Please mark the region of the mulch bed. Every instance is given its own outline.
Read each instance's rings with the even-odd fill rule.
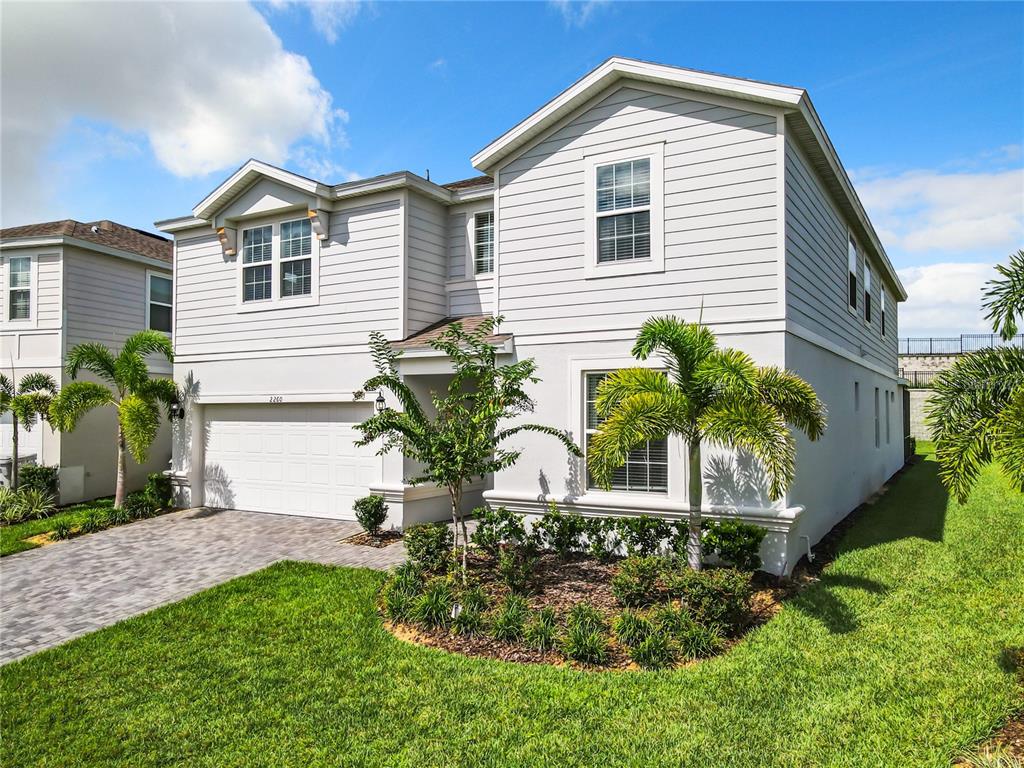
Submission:
[[[367,546],[377,548],[385,548],[402,540],[402,534],[398,531],[382,531],[375,535],[366,532],[362,532],[346,538],[342,540],[342,543],[360,546]]]
[[[611,580],[618,567],[619,560],[603,563],[585,556],[563,561],[553,553],[544,553],[540,557],[534,576],[534,590],[525,597],[531,611],[551,606],[559,616],[560,624],[572,606],[586,601],[604,615],[609,624],[622,610],[611,591]],[[522,644],[499,641],[485,634],[468,636],[454,635],[444,629],[427,629],[410,625],[385,622],[385,626],[394,636],[404,641],[470,656],[522,663],[539,663],[584,668],[574,662],[565,660],[557,651],[540,652]],[[795,592],[795,582],[759,573],[754,576],[752,610],[748,631],[768,621],[781,607],[782,601]],[[468,555],[467,568],[471,579],[478,583],[490,599],[492,605],[497,605],[510,592],[496,573],[493,561],[483,553],[472,552]],[[609,664],[593,669],[610,670],[637,669],[625,649],[617,644],[613,634],[609,632]],[[725,651],[742,638],[727,639]]]

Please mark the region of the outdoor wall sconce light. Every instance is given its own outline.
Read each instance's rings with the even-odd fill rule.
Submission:
[[[171,419],[176,419],[180,420],[185,418],[185,409],[179,401],[175,400],[170,404],[169,413]]]
[[[375,400],[375,412],[379,414],[383,412],[386,408],[386,401],[382,392],[379,392],[377,397]]]

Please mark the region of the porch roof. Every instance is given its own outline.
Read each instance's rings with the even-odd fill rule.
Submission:
[[[472,315],[459,317],[449,317],[430,325],[400,341],[391,343],[394,349],[421,349],[430,347],[430,342],[438,338],[456,323],[460,323],[464,331],[471,332],[477,330],[484,320],[493,317],[490,315]],[[512,338],[512,334],[492,334],[485,336],[485,340],[493,344],[500,344]]]

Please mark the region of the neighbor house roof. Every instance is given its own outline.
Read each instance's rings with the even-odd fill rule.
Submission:
[[[449,317],[430,325],[418,332],[409,336],[401,341],[393,342],[391,346],[396,349],[406,349],[429,348],[431,341],[435,340],[457,323],[461,325],[464,331],[471,332],[479,330],[482,323],[488,319],[493,319],[493,315],[474,315],[459,317]],[[492,334],[486,335],[485,340],[494,344],[502,343],[512,338],[512,334]]]
[[[484,175],[474,177],[443,184],[442,186],[450,190],[461,190],[489,186],[493,184],[493,180],[490,176]]]
[[[485,173],[491,174],[541,136],[618,82],[623,80],[678,88],[764,104],[779,109],[785,114],[787,130],[797,138],[860,241],[870,243],[900,299],[905,300],[907,295],[805,90],[800,88],[757,81],[613,56],[475,154],[471,159],[472,165]]]
[[[69,219],[11,227],[0,230],[0,244],[8,247],[59,238],[85,247],[98,246],[104,250],[120,251],[171,264],[173,260],[173,244],[169,239],[108,220],[102,220],[85,223]]]

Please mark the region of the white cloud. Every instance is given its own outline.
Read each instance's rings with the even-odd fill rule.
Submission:
[[[860,174],[857,190],[887,248],[893,251],[905,251],[911,254],[934,253],[969,253],[997,260],[1024,243],[1024,168],[999,171],[947,173],[932,171],[909,171],[894,175]],[[1010,145],[999,150],[1001,159],[1011,158],[1020,149]]]
[[[942,262],[925,266],[911,267],[898,271],[909,298],[899,309],[899,336],[957,336],[962,333],[991,331],[981,307],[984,284],[995,275],[991,264],[954,262]]]
[[[51,146],[76,118],[101,127],[108,143],[114,134],[148,141],[158,163],[176,176],[191,177],[231,168],[253,155],[272,163],[285,163],[296,150],[311,156],[344,142],[341,129],[345,116],[319,82],[305,57],[289,52],[258,11],[243,3],[135,3],[5,3],[2,31],[2,123],[0,219],[8,223],[38,220],[50,214],[60,177],[44,161]],[[46,55],[40,55],[40,41],[46,41]]]
[[[301,6],[307,9],[315,31],[330,44],[337,42],[340,32],[350,25],[363,8],[369,7],[370,3],[359,0],[269,0],[268,7],[274,10],[278,10],[293,6]]]
[[[550,4],[559,11],[567,27],[582,28],[590,21],[597,10],[601,7],[607,5],[608,0],[549,0]]]

